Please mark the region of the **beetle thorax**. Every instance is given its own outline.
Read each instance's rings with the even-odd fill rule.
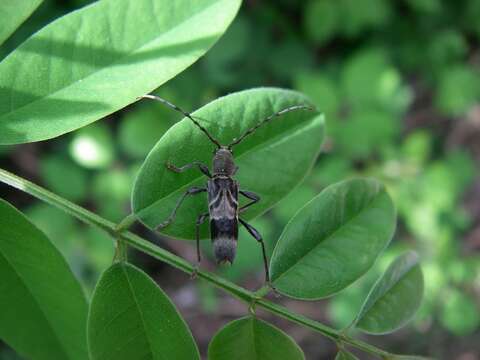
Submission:
[[[232,152],[227,148],[222,147],[216,151],[213,160],[213,174],[216,175],[232,176],[236,173],[236,168],[233,157]]]

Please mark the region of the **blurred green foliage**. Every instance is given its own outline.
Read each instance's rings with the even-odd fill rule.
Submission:
[[[444,1],[440,0],[364,0],[361,5],[356,0],[260,1],[244,1],[242,11],[226,34],[203,59],[158,90],[158,94],[187,110],[192,110],[222,94],[250,87],[271,85],[290,87],[306,93],[326,115],[328,136],[324,150],[311,173],[302,184],[265,216],[253,222],[268,240],[269,254],[283,227],[296,211],[327,185],[356,174],[376,176],[386,183],[398,206],[399,222],[394,245],[357,286],[349,288],[329,302],[329,318],[340,327],[351,322],[369,288],[393,257],[407,247],[416,248],[422,255],[425,273],[426,297],[416,324],[419,330],[439,325],[459,337],[479,330],[480,254],[478,248],[470,251],[465,238],[480,222],[464,208],[464,200],[473,183],[479,183],[478,165],[480,154],[472,151],[471,143],[451,137],[456,129],[478,120],[480,93],[480,2],[475,0]],[[89,205],[109,220],[118,221],[129,212],[130,191],[140,163],[163,133],[180,118],[178,114],[155,103],[141,101],[103,121],[39,147],[38,174],[45,186],[73,201]],[[41,204],[30,207],[27,213],[59,247],[90,289],[99,271],[110,265],[113,252],[111,243],[95,230],[85,228],[59,212]],[[0,59],[42,25],[66,12],[90,2],[86,0],[66,1],[45,0],[40,8],[0,50]],[[232,268],[219,270],[230,278],[241,282],[255,272],[262,276],[262,262],[258,244],[241,230],[238,260]],[[215,307],[214,295],[208,289],[200,288],[205,309]],[[0,162],[18,154],[19,148],[0,147]]]

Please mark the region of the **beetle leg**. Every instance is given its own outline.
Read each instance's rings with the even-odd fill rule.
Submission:
[[[200,215],[199,215],[196,222],[196,238],[197,258],[198,264],[199,266],[201,261],[200,242],[200,227],[205,221],[209,216],[209,213],[205,213]]]
[[[182,196],[177,203],[175,207],[170,215],[164,222],[157,226],[157,229],[161,229],[166,227],[167,226],[172,222],[175,220],[176,213],[185,198],[189,195],[193,195],[201,193],[206,191],[206,188],[193,187],[189,189],[182,195]]]
[[[265,272],[266,281],[269,285],[270,283],[270,277],[269,272],[268,263],[265,246],[263,239],[260,233],[252,226],[243,220],[239,218],[240,223],[244,226],[251,235],[261,244],[263,257]]]
[[[247,208],[256,203],[260,200],[260,196],[252,192],[243,190],[240,190],[239,193],[241,194],[252,201],[241,207],[239,210],[240,213],[246,210]]]
[[[200,225],[204,223],[205,220],[209,217],[209,213],[206,213],[199,215],[196,222],[196,240],[197,260],[197,265],[195,266],[193,271],[191,275],[191,279],[195,279],[197,275],[200,265],[201,260],[200,243]]]
[[[166,162],[166,167],[170,170],[177,173],[181,173],[193,167],[197,166],[202,173],[208,177],[211,178],[212,176],[208,168],[208,166],[200,162],[196,161],[193,161],[195,162],[179,167],[177,167],[169,162]]]

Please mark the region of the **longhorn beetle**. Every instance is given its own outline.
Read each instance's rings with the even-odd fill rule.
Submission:
[[[165,163],[168,169],[177,173],[183,172],[193,167],[197,167],[205,175],[209,178],[205,187],[191,187],[182,195],[168,218],[156,228],[163,229],[174,221],[177,211],[186,197],[207,191],[208,205],[208,212],[199,215],[196,222],[196,244],[198,265],[201,261],[201,256],[199,243],[200,237],[200,226],[210,217],[211,239],[213,243],[215,257],[218,264],[233,263],[235,257],[238,237],[238,223],[242,224],[251,235],[261,244],[265,271],[266,283],[270,282],[268,263],[264,243],[261,235],[255,228],[238,216],[248,208],[259,201],[260,197],[255,193],[240,189],[237,181],[232,178],[238,169],[234,162],[232,148],[254,132],[260,127],[274,118],[295,110],[313,110],[311,106],[301,105],[294,105],[274,113],[264,119],[227,145],[223,145],[208,132],[192,115],[166,100],[154,95],[145,95],[141,97],[158,101],[181,113],[195,124],[208,138],[216,146],[212,162],[213,168],[211,173],[207,165],[197,161],[178,167],[170,163]],[[240,207],[238,202],[239,193],[251,201]]]

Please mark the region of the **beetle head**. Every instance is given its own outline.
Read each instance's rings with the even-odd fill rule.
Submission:
[[[213,171],[214,175],[219,175],[232,176],[236,173],[237,168],[234,162],[233,155],[230,149],[223,146],[216,150],[213,159]]]
[[[226,237],[220,237],[213,242],[214,252],[215,257],[218,264],[224,264],[229,263],[230,265],[233,263],[236,253],[237,243],[234,239]]]

